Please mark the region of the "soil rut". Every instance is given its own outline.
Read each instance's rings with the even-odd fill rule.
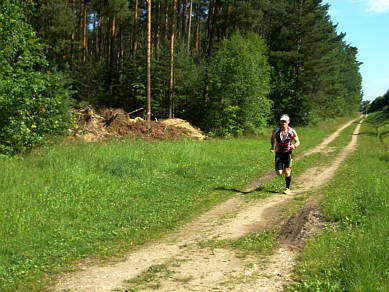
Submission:
[[[285,284],[289,281],[301,247],[298,238],[311,235],[312,231],[317,224],[307,225],[307,222],[319,221],[319,215],[316,210],[318,200],[307,203],[303,211],[291,217],[281,228],[280,244],[273,253],[260,258],[252,255],[239,258],[233,249],[223,248],[201,247],[200,243],[210,240],[237,239],[249,233],[258,231],[280,224],[280,214],[282,207],[297,195],[307,191],[317,191],[332,178],[336,170],[355,146],[361,123],[359,123],[354,132],[350,143],[327,168],[321,170],[321,176],[316,176],[318,169],[310,169],[295,180],[301,185],[290,195],[276,195],[256,201],[246,202],[241,194],[253,191],[263,182],[273,177],[272,171],[255,181],[241,193],[238,193],[230,199],[205,213],[198,218],[162,240],[144,245],[126,254],[123,261],[105,266],[83,267],[78,271],[60,276],[54,291],[125,291],[132,286],[126,280],[133,279],[154,266],[160,269],[154,269],[155,279],[138,286],[139,291],[179,291],[282,291]],[[353,120],[340,128],[316,147],[299,158],[324,150],[339,134],[345,128],[356,120]]]

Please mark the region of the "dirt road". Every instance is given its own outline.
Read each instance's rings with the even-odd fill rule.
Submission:
[[[217,206],[162,240],[145,245],[126,254],[124,261],[104,266],[85,266],[78,271],[60,276],[54,290],[59,291],[130,291],[134,287],[142,291],[282,291],[284,286],[289,281],[301,247],[301,239],[321,230],[319,214],[317,208],[319,200],[317,196],[312,196],[299,213],[288,219],[281,217],[283,207],[297,195],[309,191],[315,193],[331,179],[340,165],[355,147],[361,123],[355,128],[350,144],[325,168],[320,170],[321,174],[317,177],[318,169],[309,169],[294,180],[297,186],[291,195],[276,194],[261,200],[245,200],[242,193],[238,193],[224,203]],[[254,255],[238,256],[236,251],[230,248],[206,245],[200,243],[224,240],[234,240],[253,232],[257,232],[271,227],[280,227],[281,231],[278,244],[273,253],[260,257]],[[337,137],[341,131],[356,120],[352,120],[303,156],[325,150],[329,143]],[[262,182],[271,178],[274,175],[270,172],[254,182],[243,192],[250,192],[257,188]]]

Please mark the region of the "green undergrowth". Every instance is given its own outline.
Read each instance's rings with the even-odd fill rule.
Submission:
[[[100,260],[118,255],[124,251],[150,240],[157,239],[176,227],[188,221],[218,203],[226,199],[249,184],[254,178],[262,175],[273,168],[275,158],[269,151],[270,129],[268,135],[258,138],[222,140],[217,139],[199,142],[185,140],[178,142],[167,141],[147,142],[139,140],[112,141],[104,143],[63,145],[42,149],[25,156],[15,156],[11,158],[0,158],[0,257],[0,291],[40,291],[46,289],[48,282],[57,272],[72,268],[72,264],[85,258]],[[345,123],[345,119],[320,124],[313,128],[297,129],[302,143],[299,150],[303,151],[320,143],[323,138]]]
[[[308,240],[296,272],[296,282],[287,290],[292,291],[389,291],[389,194],[387,190],[389,183],[389,160],[381,159],[388,153],[381,143],[389,138],[389,132],[383,130],[387,125],[387,113],[379,112],[369,116],[367,120],[362,126],[358,141],[358,148],[344,163],[338,171],[333,181],[323,190],[325,198],[322,204],[324,215],[331,221],[336,222],[337,228],[328,228],[319,238]]]

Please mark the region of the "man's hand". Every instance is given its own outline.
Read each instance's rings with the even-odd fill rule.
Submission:
[[[274,151],[274,149],[272,148],[270,148],[270,152],[273,153]]]

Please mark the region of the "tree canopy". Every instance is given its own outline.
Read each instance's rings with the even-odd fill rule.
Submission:
[[[267,48],[265,43],[257,34],[251,34],[247,37],[242,37],[239,33],[235,33],[230,39],[226,39],[221,42],[217,50],[210,60],[209,71],[209,99],[206,105],[209,109],[208,116],[214,121],[207,124],[212,125],[211,130],[220,135],[237,134],[250,132],[255,134],[255,131],[264,127],[269,119],[271,114],[272,103],[268,98],[270,87],[270,66],[267,59]]]
[[[303,124],[355,113],[359,107],[362,96],[357,49],[344,42],[344,34],[338,33],[328,14],[328,5],[322,5],[320,0],[177,0],[173,1],[161,0],[30,0],[23,16],[19,13],[16,18],[19,26],[28,27],[29,41],[24,43],[37,59],[30,64],[31,71],[41,72],[46,59],[50,69],[61,73],[69,80],[76,101],[97,106],[120,107],[128,112],[141,107],[146,108],[146,72],[147,2],[151,3],[151,116],[159,119],[173,116],[186,119],[205,130],[222,135],[257,132],[267,123],[275,122],[281,113],[288,113],[295,124]],[[18,0],[6,0],[2,6],[18,5]],[[4,50],[0,62],[9,62]],[[3,10],[3,14],[9,18],[13,12]],[[0,40],[2,46],[7,46],[5,37]],[[145,112],[137,112],[145,117]]]
[[[380,96],[374,99],[368,106],[368,112],[373,112],[381,110],[386,106],[389,106],[389,90],[382,96]]]

